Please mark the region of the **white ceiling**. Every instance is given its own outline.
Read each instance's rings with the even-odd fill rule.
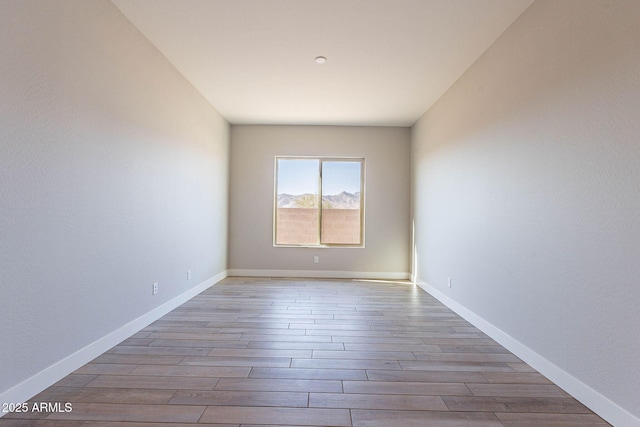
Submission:
[[[231,124],[318,124],[410,126],[430,107],[534,0],[111,0],[127,17]],[[327,57],[326,65],[315,64],[314,58],[320,55]]]

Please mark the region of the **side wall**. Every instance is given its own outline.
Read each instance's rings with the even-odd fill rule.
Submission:
[[[22,401],[71,370],[168,309],[180,296],[214,283],[226,270],[227,254],[229,125],[108,0],[60,0],[56,1],[4,0],[0,2],[0,246],[0,402]],[[152,296],[152,283],[159,282],[159,294]],[[187,269],[192,270],[192,278],[187,282]]]
[[[616,425],[640,425],[640,337],[640,141],[640,1],[538,0],[521,16],[412,129],[412,212],[415,232],[413,272],[428,290],[485,326],[515,352]]]
[[[229,266],[231,274],[297,275],[333,277],[408,278],[409,266],[409,172],[410,128],[305,126],[235,126],[231,127],[231,165]],[[274,159],[276,155],[365,157],[365,248],[293,248],[273,247],[274,184]],[[313,256],[319,256],[320,263],[313,264]]]

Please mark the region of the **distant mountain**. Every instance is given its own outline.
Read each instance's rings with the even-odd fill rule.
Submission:
[[[291,208],[300,207],[296,204],[296,200],[297,200],[303,196],[313,196],[310,194],[298,195],[282,194],[278,194],[277,198],[278,204],[278,208]]]
[[[355,194],[344,191],[336,195],[329,195],[323,196],[323,202],[326,203],[328,202],[332,208],[341,209],[356,209],[360,208],[360,192],[356,192]]]
[[[327,207],[338,209],[356,209],[360,208],[360,192],[356,192],[355,194],[344,191],[335,195],[327,195],[323,196],[323,202],[325,206],[330,205]],[[309,193],[298,195],[292,195],[282,193],[284,194],[278,194],[278,208],[297,208],[303,206],[314,207],[313,199],[318,196]]]

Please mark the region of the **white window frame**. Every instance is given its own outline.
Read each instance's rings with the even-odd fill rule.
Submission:
[[[366,159],[362,157],[324,156],[296,156],[276,155],[274,158],[274,192],[273,225],[273,246],[281,248],[288,247],[329,248],[365,248],[365,206],[366,178],[365,169]],[[318,245],[308,244],[277,243],[277,221],[278,199],[278,160],[319,160],[318,183],[318,195],[319,199],[318,208]],[[349,243],[345,244],[337,243],[322,243],[322,166],[323,162],[332,162],[337,162],[341,161],[350,162],[360,162],[360,244]]]

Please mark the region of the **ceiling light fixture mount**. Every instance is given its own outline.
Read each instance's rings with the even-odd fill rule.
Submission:
[[[318,56],[315,58],[315,62],[318,64],[325,64],[327,60],[326,57],[322,56]]]

